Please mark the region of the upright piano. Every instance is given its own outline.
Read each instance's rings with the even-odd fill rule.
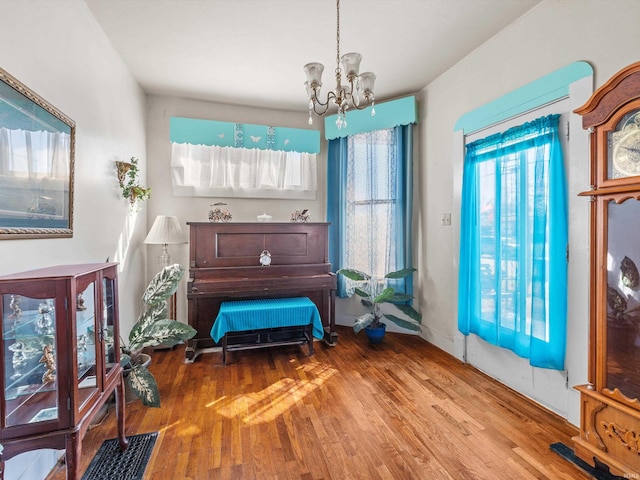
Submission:
[[[188,343],[185,353],[187,360],[192,361],[203,349],[217,346],[209,335],[222,301],[263,298],[307,297],[315,303],[321,316],[324,329],[324,341],[333,346],[337,340],[335,328],[335,303],[336,277],[328,260],[328,223],[235,223],[187,222],[190,229],[188,299],[188,322],[198,332]],[[266,250],[271,256],[270,266],[261,265],[260,257]]]

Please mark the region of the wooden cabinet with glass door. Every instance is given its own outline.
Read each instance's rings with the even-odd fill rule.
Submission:
[[[43,448],[66,449],[67,479],[80,479],[79,465],[82,439],[92,420],[115,391],[120,445],[123,450],[128,445],[124,433],[124,403],[122,369],[119,363],[119,342],[117,288],[117,267],[115,263],[66,265],[41,269],[0,277],[1,352],[0,362],[3,397],[0,406],[1,479],[4,473],[4,462],[22,452]]]
[[[575,453],[593,466],[603,464],[610,468],[611,473],[626,478],[640,473],[640,239],[638,226],[640,222],[640,61],[620,71],[594,93],[587,103],[575,111],[582,116],[583,127],[590,130],[591,158],[591,189],[581,194],[590,198],[591,231],[589,384],[576,387],[581,394],[581,416],[580,435],[574,438]]]

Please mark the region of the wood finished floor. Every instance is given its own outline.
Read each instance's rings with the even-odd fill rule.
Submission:
[[[550,443],[561,442],[571,446],[570,438],[577,433],[577,428],[419,338],[389,333],[381,345],[371,347],[363,334],[355,336],[350,328],[339,328],[339,345],[330,348],[316,341],[314,357],[306,357],[307,347],[287,347],[230,353],[228,366],[222,366],[220,353],[204,353],[192,364],[184,364],[183,347],[153,353],[152,370],[159,381],[162,397],[161,409],[144,408],[138,401],[127,406],[127,435],[156,431],[161,432],[146,471],[145,480],[188,479],[269,479],[323,480],[372,479],[486,480],[543,479],[587,480],[591,478],[550,450]],[[84,440],[81,468],[84,472],[103,440],[116,437],[115,414],[113,407],[100,425],[90,430]],[[57,469],[49,476],[50,480],[64,480],[64,469]]]

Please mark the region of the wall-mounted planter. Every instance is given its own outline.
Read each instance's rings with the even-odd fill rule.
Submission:
[[[130,162],[115,161],[119,184],[122,189],[122,196],[128,199],[131,204],[150,198],[152,189],[140,186],[138,182],[138,158],[132,157]]]

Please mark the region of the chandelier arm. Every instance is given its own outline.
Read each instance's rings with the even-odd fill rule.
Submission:
[[[358,110],[363,110],[367,108],[372,105],[372,100],[368,94],[364,97],[360,98],[360,102],[358,104],[355,100],[358,96],[357,88],[355,83],[358,76],[352,76],[350,75],[348,79],[350,86],[350,91],[345,93],[345,98],[349,103],[350,108],[352,107]]]
[[[320,111],[319,112],[316,108],[316,106],[320,104],[318,104],[314,103],[313,109],[312,109],[314,114],[318,116],[324,116],[327,112],[329,108],[329,103],[320,106],[325,106],[323,107],[325,108]]]
[[[321,116],[325,114],[329,109],[331,100],[336,98],[335,92],[328,92],[327,99],[325,103],[321,103],[314,91],[313,104],[313,111],[316,115]],[[317,110],[316,106],[325,107],[320,111]]]
[[[328,108],[331,100],[336,98],[336,94],[332,91],[328,92],[327,97],[325,102],[320,101],[319,97],[318,99],[317,91],[313,90],[313,95],[311,99],[314,106],[314,108],[316,104],[322,106],[322,107],[326,107],[325,111],[325,113]],[[314,110],[315,112],[315,107]]]
[[[345,100],[350,101],[355,105],[355,99],[357,95],[356,87],[354,79],[357,79],[357,75],[350,74],[347,78],[350,87],[349,91],[344,90],[344,96]]]
[[[358,110],[363,110],[367,108],[371,105],[371,102],[367,96],[364,100],[367,102],[364,104],[358,105],[354,102],[352,102],[351,106]]]
[[[371,106],[372,102],[372,101],[368,95],[366,96],[360,100],[360,105],[356,104],[356,102],[351,102],[351,106],[358,110],[363,110]]]

